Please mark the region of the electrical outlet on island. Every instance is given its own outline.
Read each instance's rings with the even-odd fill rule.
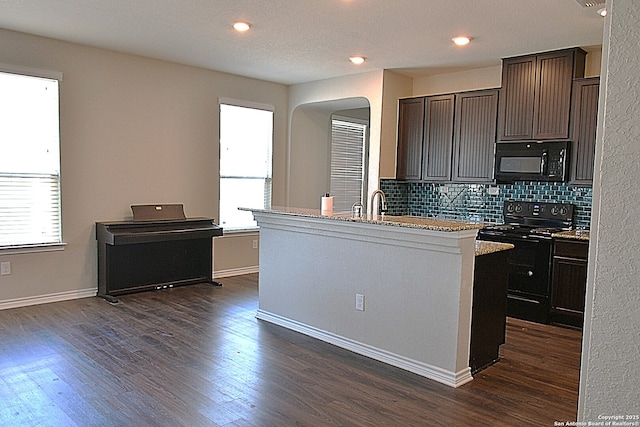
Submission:
[[[10,275],[11,273],[11,263],[9,262],[3,262],[1,263],[0,264],[0,275]]]

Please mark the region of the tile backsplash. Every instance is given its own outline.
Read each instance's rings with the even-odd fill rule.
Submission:
[[[502,209],[505,200],[519,200],[537,202],[571,203],[575,205],[574,220],[576,226],[589,228],[592,202],[592,189],[588,187],[577,187],[565,183],[533,182],[524,181],[511,184],[480,184],[403,182],[390,179],[384,179],[379,183],[386,196],[390,215],[407,215],[448,219],[499,223],[503,221]]]

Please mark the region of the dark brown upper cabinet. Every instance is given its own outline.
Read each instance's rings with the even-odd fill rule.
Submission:
[[[498,134],[498,141],[569,139],[572,83],[574,78],[582,78],[584,74],[586,52],[579,48],[563,50],[503,59],[502,76],[502,88],[500,98]]]
[[[422,180],[422,157],[424,130],[424,123],[425,101],[423,97],[419,98],[400,99],[399,104],[398,133],[397,162],[396,178],[399,180]]]
[[[423,161],[423,166],[422,179],[426,181],[447,181],[451,179],[452,152],[454,125],[454,107],[455,95],[450,94],[446,95],[430,96],[425,99],[425,107]]]
[[[599,76],[594,78],[578,79],[573,82],[572,125],[572,161],[571,166],[572,170],[570,183],[578,185],[592,185],[594,166],[596,135],[596,128],[598,112],[599,80]]]
[[[492,180],[493,170],[494,142],[496,138],[498,99],[499,89],[492,89],[451,94],[405,99],[399,100],[398,147],[396,176],[398,180],[438,182],[442,181],[487,182]]]
[[[468,182],[484,182],[491,181],[493,177],[494,147],[496,139],[499,90],[493,89],[461,93],[456,94],[455,107],[454,148],[452,176],[452,180]]]

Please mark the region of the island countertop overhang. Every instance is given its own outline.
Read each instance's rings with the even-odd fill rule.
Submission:
[[[483,224],[410,216],[365,215],[361,218],[355,217],[350,213],[337,213],[330,215],[322,214],[320,210],[315,209],[295,208],[274,207],[270,209],[248,208],[240,208],[240,210],[249,211],[256,213],[278,214],[309,219],[341,221],[346,224],[379,225],[390,227],[384,231],[391,232],[395,231],[392,227],[398,227],[405,231],[413,231],[441,232],[457,234],[461,232],[465,235],[474,234],[476,230],[482,228]],[[476,241],[475,248],[475,255],[479,256],[513,248],[512,244]]]
[[[480,223],[475,223],[411,216],[399,216],[363,214],[362,217],[356,217],[350,212],[335,212],[328,215],[317,209],[282,207],[273,207],[268,209],[252,208],[245,208],[241,207],[239,210],[255,212],[273,213],[277,214],[334,220],[358,223],[375,224],[398,227],[420,229],[447,232],[454,232],[466,230],[478,230],[484,226]]]

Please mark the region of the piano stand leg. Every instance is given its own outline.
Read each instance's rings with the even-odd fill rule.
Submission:
[[[116,298],[112,296],[108,295],[97,295],[100,297],[104,299],[111,304],[115,304],[119,303],[119,300]]]
[[[223,285],[223,284],[217,281],[212,280],[212,281],[208,282],[212,285],[218,287],[222,287]]]

